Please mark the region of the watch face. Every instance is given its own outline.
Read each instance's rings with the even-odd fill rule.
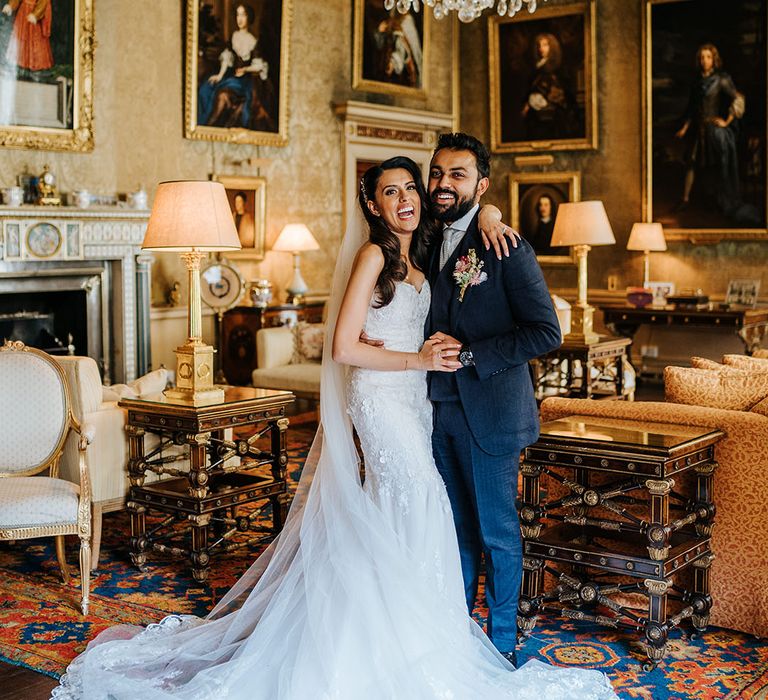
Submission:
[[[471,364],[473,360],[473,355],[471,350],[465,349],[460,352],[458,357],[459,361],[462,365],[467,366]]]

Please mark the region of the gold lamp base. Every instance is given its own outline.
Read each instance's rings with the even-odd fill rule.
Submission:
[[[563,339],[563,345],[590,345],[599,342],[600,336],[593,329],[593,323],[594,307],[587,305],[586,306],[574,305],[571,312],[571,332],[566,335]]]
[[[571,331],[563,340],[563,345],[589,345],[598,342],[600,337],[593,329],[593,322],[594,308],[587,303],[587,254],[590,249],[590,245],[575,245],[574,250],[577,256],[578,266],[577,301],[572,307],[571,326]]]
[[[163,393],[171,401],[199,406],[217,403],[224,401],[224,389],[213,384],[213,348],[197,339],[191,339],[184,345],[176,348],[176,388],[166,389]]]

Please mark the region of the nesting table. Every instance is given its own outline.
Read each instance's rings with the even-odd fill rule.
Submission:
[[[540,440],[525,450],[521,466],[522,490],[520,517],[523,540],[523,577],[517,622],[523,639],[532,633],[539,611],[550,610],[572,620],[587,620],[614,628],[639,632],[647,655],[646,670],[653,668],[665,655],[669,631],[688,618],[698,633],[707,626],[712,603],[709,587],[709,570],[713,559],[710,538],[715,519],[713,484],[715,472],[714,448],[724,433],[711,429],[574,416],[542,424]]]

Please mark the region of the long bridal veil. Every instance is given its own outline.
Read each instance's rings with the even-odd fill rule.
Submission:
[[[121,626],[102,632],[71,665],[52,697],[67,698],[146,700],[230,698],[248,700],[392,700],[444,698],[465,699],[540,696],[542,688],[562,690],[550,697],[615,697],[599,674],[555,669],[533,662],[514,674],[467,615],[462,601],[450,601],[435,592],[417,572],[419,563],[412,561],[391,525],[361,487],[359,467],[347,405],[344,368],[331,360],[332,334],[355,255],[367,237],[367,225],[355,205],[338,257],[329,301],[322,366],[321,421],[283,531],[204,620],[189,616],[172,616],[145,629]]]

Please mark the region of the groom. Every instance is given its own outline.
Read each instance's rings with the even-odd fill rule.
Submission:
[[[434,405],[433,454],[450,496],[459,543],[467,604],[471,613],[476,599],[481,555],[485,558],[489,637],[497,648],[516,666],[517,608],[522,572],[522,544],[515,503],[520,450],[537,439],[540,424],[527,362],[561,345],[560,329],[547,287],[531,246],[522,239],[502,260],[483,246],[478,229],[478,202],[489,186],[490,158],[487,148],[475,138],[462,132],[441,135],[431,162],[428,187],[433,216],[443,223],[442,238],[436,241],[427,274],[432,290],[431,307],[425,329],[426,337],[435,336],[462,345],[457,354],[462,367],[455,373],[429,372],[429,397]]]

